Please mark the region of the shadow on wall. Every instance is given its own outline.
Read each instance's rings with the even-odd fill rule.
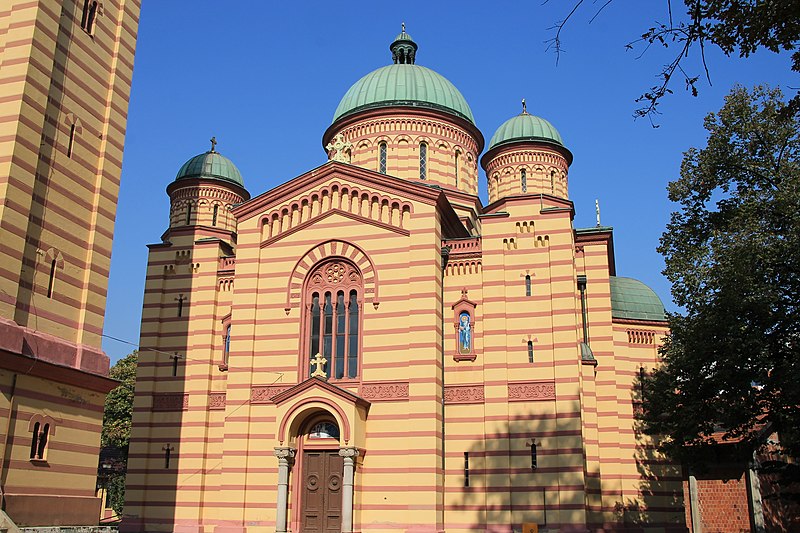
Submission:
[[[638,496],[625,494],[620,476],[588,469],[580,420],[580,405],[574,402],[569,413],[532,412],[511,416],[507,423],[498,422],[496,431],[481,440],[473,441],[464,455],[451,442],[446,450],[448,479],[461,479],[460,493],[447,508],[455,529],[500,532],[521,532],[525,523],[537,524],[540,531],[581,532],[596,531],[685,533],[681,467],[660,459],[653,445],[636,445],[630,458],[638,473]],[[470,524],[462,524],[453,511],[463,511],[463,517],[477,515]],[[619,468],[610,463],[609,472]],[[640,427],[633,427],[638,436]],[[459,490],[451,485],[450,492]],[[465,468],[459,468],[461,460]]]

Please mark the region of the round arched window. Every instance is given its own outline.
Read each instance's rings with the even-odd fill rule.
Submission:
[[[323,421],[315,424],[308,433],[308,437],[312,439],[324,439],[329,438],[338,440],[340,435],[338,427],[333,422],[327,421]]]

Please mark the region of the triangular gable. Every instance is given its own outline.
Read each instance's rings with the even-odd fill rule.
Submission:
[[[307,392],[316,390],[327,392],[335,396],[352,405],[364,408],[369,408],[370,402],[351,392],[342,388],[332,384],[321,378],[317,377],[312,377],[271,398],[272,402],[277,405],[281,405]]]
[[[329,162],[233,208],[232,212],[239,222],[261,215],[268,210],[273,209],[303,193],[334,177],[339,177],[355,185],[383,193],[396,195],[404,199],[437,206],[442,215],[442,227],[448,237],[469,236],[440,187],[401,179],[351,165],[333,161]]]

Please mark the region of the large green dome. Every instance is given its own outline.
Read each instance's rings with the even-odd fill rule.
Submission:
[[[377,108],[397,106],[423,107],[441,110],[475,123],[472,112],[463,96],[450,81],[432,70],[415,64],[393,64],[378,69],[368,74],[355,83],[345,94],[334,113],[333,122],[344,116],[360,111]]]
[[[467,120],[474,125],[475,121],[472,112],[463,96],[450,81],[432,70],[415,64],[417,45],[405,31],[404,25],[403,30],[390,46],[394,64],[377,69],[358,80],[345,94],[334,113],[333,122],[345,116],[365,110],[395,106],[418,107],[440,110]]]
[[[239,186],[244,188],[243,180],[238,168],[234,165],[232,161],[213,150],[195,156],[184,163],[179,170],[175,180],[194,178],[206,178],[217,179],[231,182]]]
[[[559,133],[551,123],[540,117],[523,112],[522,114],[513,117],[502,124],[496,131],[489,142],[488,151],[500,144],[504,144],[516,141],[542,141],[556,144],[564,148],[564,144]]]
[[[660,298],[653,290],[642,282],[633,278],[610,276],[610,284],[612,315],[615,318],[661,321],[666,320],[666,311]]]

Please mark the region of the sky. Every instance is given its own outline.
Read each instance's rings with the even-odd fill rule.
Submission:
[[[554,23],[569,14],[573,1],[360,2],[185,1],[165,0],[142,2],[109,285],[103,347],[113,362],[137,348],[147,259],[147,244],[157,243],[168,226],[169,199],[164,190],[186,160],[209,149],[212,135],[218,140],[217,151],[234,161],[253,197],[326,162],[321,140],[339,101],[350,86],[367,73],[391,63],[390,45],[402,23],[419,46],[415,62],[447,77],[465,97],[487,142],[502,123],[521,111],[520,99],[525,98],[529,112],[549,120],[558,130],[575,159],[569,170],[569,193],[575,207],[575,227],[595,226],[595,199],[599,200],[602,225],[613,226],[617,275],[638,278],[654,289],[671,312],[676,310],[656,247],[675,206],[667,200],[666,185],[678,178],[682,155],[688,148],[705,146],[704,116],[722,107],[724,97],[736,83],[749,87],[763,83],[781,87],[785,94],[793,94],[799,80],[789,70],[789,55],[761,51],[746,59],[729,58],[713,47],[705,49],[712,85],[702,77],[696,99],[677,78],[653,122],[633,118],[637,97],[658,82],[657,75],[677,50],[658,46],[625,48],[656,22],[666,22],[666,2],[615,0],[597,14],[602,2],[585,2],[562,30],[563,53],[557,58],[546,42],[555,36]],[[682,64],[691,76],[704,73],[695,49]],[[481,169],[481,198],[487,203],[486,179]]]

